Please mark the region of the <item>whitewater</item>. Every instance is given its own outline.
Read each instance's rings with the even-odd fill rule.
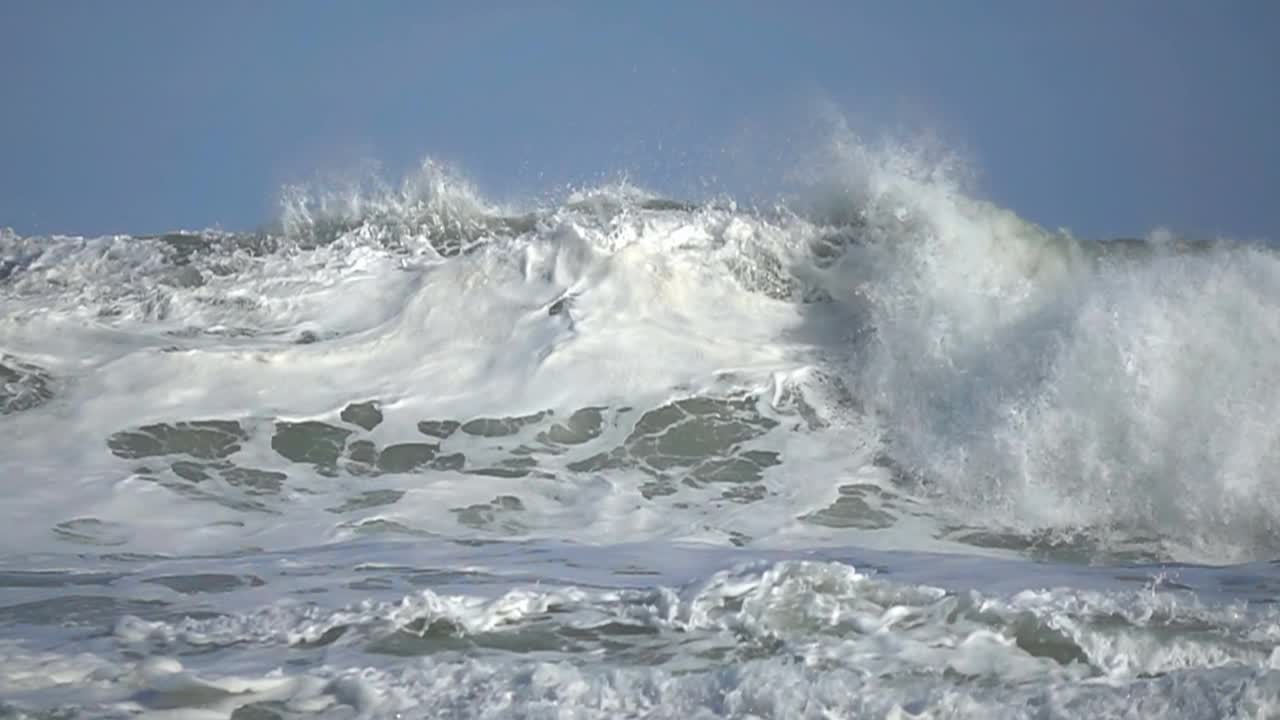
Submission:
[[[799,191],[769,199],[676,201],[619,181],[520,206],[490,201],[454,172],[430,160],[398,186],[290,190],[278,222],[258,232],[189,231],[150,236],[26,236],[0,229],[0,718],[886,718],[1280,718],[1280,484],[1280,256],[1263,244],[1183,239],[1165,230],[1129,240],[1085,239],[1040,227],[978,197],[950,173],[907,152],[837,142]]]

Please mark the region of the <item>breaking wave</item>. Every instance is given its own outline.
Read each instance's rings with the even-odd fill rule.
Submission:
[[[1268,249],[1224,242],[1190,243],[1160,231],[1145,239],[1095,242],[1045,230],[970,196],[937,167],[914,167],[909,156],[838,144],[801,198],[762,209],[724,201],[680,204],[625,185],[579,192],[552,206],[525,210],[500,207],[435,163],[396,187],[355,188],[343,193],[289,192],[280,226],[255,233],[188,232],[149,237],[53,238],[0,235],[0,299],[4,304],[0,401],[20,437],[69,420],[36,412],[58,393],[75,408],[71,437],[99,446],[108,435],[150,423],[262,416],[319,420],[358,398],[414,421],[637,405],[659,408],[683,397],[744,393],[760,401],[745,412],[762,418],[796,406],[832,446],[849,449],[841,462],[778,430],[765,439],[779,467],[753,502],[774,519],[759,536],[776,535],[799,518],[834,517],[858,495],[881,497],[880,525],[922,513],[937,520],[933,538],[987,547],[1216,561],[1268,558],[1279,549],[1280,492],[1271,478],[1280,456],[1280,388],[1270,380],[1280,371],[1280,263]],[[597,474],[633,472],[643,461],[602,466]],[[815,473],[831,476],[821,489],[795,478]],[[619,449],[635,421],[619,417]],[[49,450],[34,443],[21,467]],[[134,417],[114,411],[127,397]]]

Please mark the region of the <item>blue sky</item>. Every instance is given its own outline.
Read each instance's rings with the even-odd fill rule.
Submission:
[[[455,164],[482,189],[500,198],[528,196],[623,173],[660,190],[681,193],[714,176],[719,190],[736,191],[779,169],[769,159],[813,139],[801,136],[818,109],[835,107],[863,134],[930,131],[973,160],[983,195],[1041,224],[1095,236],[1137,234],[1159,225],[1185,233],[1280,238],[1280,4],[1263,0],[1232,2],[606,2],[330,2],[323,0],[195,2],[47,2],[11,0],[0,7],[0,223],[26,233],[150,232],[181,227],[250,228],[275,217],[280,187],[375,160],[394,178],[429,155]],[[725,150],[746,147],[761,160],[748,164]]]

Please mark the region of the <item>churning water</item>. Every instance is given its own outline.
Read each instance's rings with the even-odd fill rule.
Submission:
[[[198,232],[146,237],[0,237],[0,716],[22,718],[677,717],[1273,717],[1280,713],[1280,573],[1270,561],[1280,555],[1280,257],[1266,248],[1170,238],[1099,242],[1046,231],[891,157],[844,146],[819,191],[766,208],[666,201],[626,186],[606,186],[536,210],[500,208],[431,163],[396,191],[291,198],[277,229],[249,234]]]

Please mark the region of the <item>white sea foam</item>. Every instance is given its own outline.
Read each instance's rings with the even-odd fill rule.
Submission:
[[[1190,596],[1166,593],[1025,592],[1003,597],[900,584],[836,563],[786,562],[741,564],[681,586],[625,590],[514,589],[492,599],[423,591],[395,602],[363,603],[335,610],[293,602],[250,614],[174,623],[124,617],[109,640],[90,643],[92,651],[69,656],[4,648],[5,666],[21,668],[5,681],[4,691],[16,700],[52,693],[106,716],[142,711],[225,717],[248,705],[272,712],[303,712],[321,717],[421,715],[470,717],[551,715],[645,717],[809,717],[860,712],[901,717],[943,716],[1070,717],[1086,706],[1104,714],[1171,712],[1173,717],[1267,717],[1280,699],[1280,678],[1273,666],[1278,617],[1270,610],[1203,607]],[[277,644],[315,654],[322,662],[300,671],[274,666]]]
[[[153,237],[43,238],[0,232],[0,544],[3,714],[78,708],[91,715],[388,717],[432,707],[435,716],[800,717],[1052,717],[1166,714],[1170,717],[1265,717],[1276,712],[1276,616],[1258,601],[1277,590],[1270,565],[1227,570],[1193,592],[1129,586],[1152,569],[1122,569],[1102,580],[1064,569],[1093,564],[1266,561],[1276,555],[1280,496],[1269,476],[1277,464],[1280,355],[1280,264],[1270,250],[1221,242],[1194,245],[1166,235],[1102,244],[1044,230],[966,193],[948,165],[841,140],[804,172],[804,192],[774,208],[742,208],[727,199],[687,206],[624,185],[585,190],[546,208],[501,207],[432,162],[396,189],[374,184],[337,192],[290,191],[280,227],[251,234],[196,232]],[[800,557],[847,548],[908,551],[867,568]],[[1053,562],[1055,584],[1020,580],[1028,566],[974,565],[973,555]],[[1003,589],[942,587],[969,567]],[[730,548],[745,565],[691,559],[692,548]]]

